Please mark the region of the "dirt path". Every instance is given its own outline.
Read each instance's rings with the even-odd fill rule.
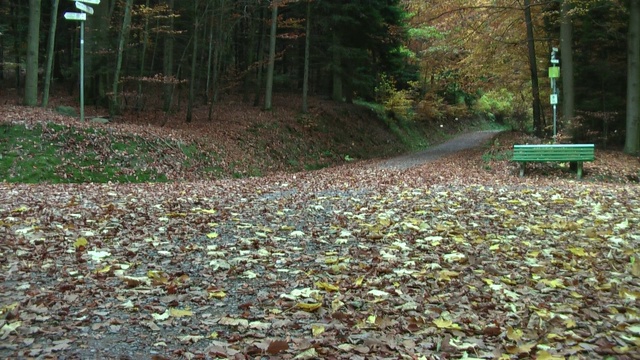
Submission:
[[[446,142],[428,149],[415,153],[400,156],[382,161],[376,165],[382,169],[395,169],[402,170],[421,165],[426,162],[432,161],[447,156],[456,152],[477,147],[482,145],[497,135],[500,131],[476,131],[462,134]]]

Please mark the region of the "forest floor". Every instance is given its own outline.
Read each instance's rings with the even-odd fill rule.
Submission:
[[[0,184],[0,341],[0,358],[192,359],[229,358],[459,359],[580,358],[634,359],[640,357],[640,252],[640,192],[638,159],[613,150],[596,150],[596,161],[585,164],[585,177],[578,181],[568,167],[555,164],[531,165],[526,177],[517,177],[517,166],[509,161],[512,144],[536,141],[517,132],[468,134],[431,151],[394,160],[343,160],[342,164],[313,171],[285,172],[276,168],[267,176],[236,179],[178,181],[165,183]],[[170,142],[184,133],[145,125],[145,134],[154,133]],[[26,123],[52,120],[51,113],[19,116]],[[115,133],[138,127],[112,124]]]

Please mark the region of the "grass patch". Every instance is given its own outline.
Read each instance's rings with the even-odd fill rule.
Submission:
[[[429,146],[429,141],[417,123],[407,120],[390,118],[387,113],[384,107],[385,105],[361,101],[354,101],[358,105],[363,106],[373,111],[381,121],[385,123],[389,130],[398,138],[408,151],[414,151],[421,150]]]
[[[126,183],[149,182],[166,182],[174,174],[185,168],[193,168],[194,171],[214,174],[220,171],[212,157],[194,144],[185,144],[173,141],[146,139],[139,136],[114,135],[103,129],[68,127],[52,123],[40,124],[30,127],[24,125],[1,123],[0,128],[0,181],[23,183],[82,183],[93,182],[97,183],[116,182]]]

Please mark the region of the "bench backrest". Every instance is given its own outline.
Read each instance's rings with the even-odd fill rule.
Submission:
[[[595,159],[594,148],[594,144],[551,144],[547,145],[514,145],[513,160],[520,161],[592,161]]]

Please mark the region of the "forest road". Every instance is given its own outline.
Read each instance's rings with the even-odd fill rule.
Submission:
[[[499,134],[502,131],[496,130],[480,131],[464,133],[439,145],[414,153],[404,155],[384,160],[376,164],[376,167],[383,169],[390,169],[403,170],[420,165],[427,162],[439,159],[457,152],[482,146]]]

